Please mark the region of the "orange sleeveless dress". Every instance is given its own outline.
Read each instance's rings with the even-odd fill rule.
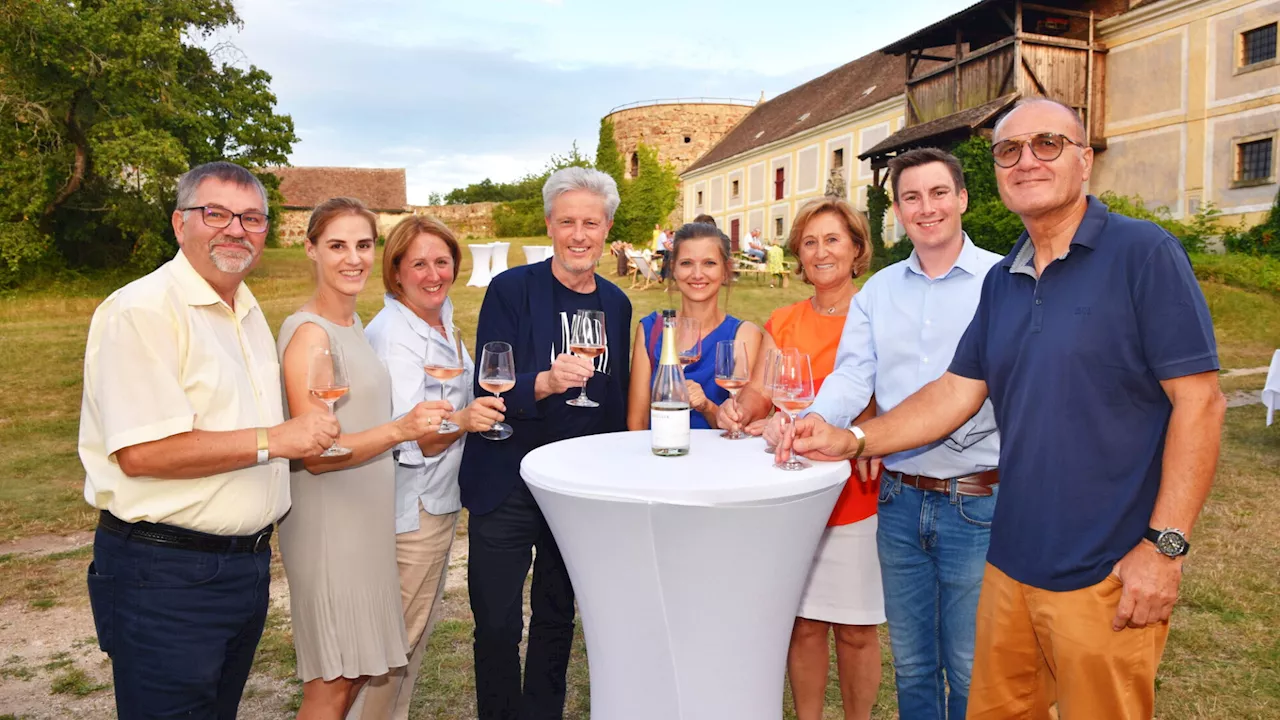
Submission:
[[[837,352],[845,321],[845,316],[829,316],[818,313],[807,299],[774,311],[764,326],[778,348],[793,347],[810,356],[816,393],[820,388],[823,381],[834,369]],[[878,482],[863,483],[857,478],[851,461],[850,476],[828,520],[828,527],[851,524],[875,515],[878,503]]]

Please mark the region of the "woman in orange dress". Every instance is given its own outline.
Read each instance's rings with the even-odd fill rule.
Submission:
[[[788,674],[799,720],[817,720],[822,717],[829,666],[829,638],[834,632],[839,682],[846,720],[870,718],[881,678],[881,659],[876,626],[886,621],[876,542],[876,515],[878,492],[875,481],[862,482],[850,467],[850,477],[836,504],[815,555],[793,629],[788,656]],[[800,261],[796,273],[816,290],[813,297],[774,311],[765,326],[760,359],[772,348],[794,348],[809,355],[816,390],[833,370],[848,308],[857,289],[852,279],[868,271],[871,258],[868,224],[864,216],[842,200],[822,197],[805,204],[795,217],[788,241],[790,251]],[[758,435],[772,406],[762,384],[764,368],[755,363],[752,383],[738,395],[737,401],[724,403],[717,419],[721,428],[744,427]]]

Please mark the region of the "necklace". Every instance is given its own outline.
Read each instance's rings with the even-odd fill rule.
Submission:
[[[825,311],[825,314],[832,315],[836,312],[837,306],[834,305],[829,307],[823,308],[822,306],[818,305],[816,296],[814,296],[811,302],[815,310],[820,311]]]

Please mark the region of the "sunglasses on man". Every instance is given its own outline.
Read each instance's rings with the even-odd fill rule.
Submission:
[[[1034,157],[1043,162],[1050,162],[1059,158],[1068,143],[1084,149],[1084,144],[1075,141],[1060,133],[1047,132],[1038,134],[1026,139],[1007,139],[994,144],[991,151],[995,164],[1002,168],[1011,168],[1021,160],[1024,146],[1030,146]]]

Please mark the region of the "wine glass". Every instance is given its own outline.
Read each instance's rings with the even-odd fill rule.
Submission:
[[[512,349],[508,342],[494,341],[485,344],[482,349],[480,366],[478,370],[479,387],[498,396],[514,388],[515,376]],[[505,423],[497,422],[489,430],[479,433],[483,437],[492,440],[504,440],[512,435],[513,429]]]
[[[763,389],[765,397],[772,402],[774,384],[774,377],[777,365],[777,358],[785,352],[790,353],[799,352],[793,348],[780,349],[775,347],[767,350],[763,363]],[[765,451],[771,455],[775,454],[777,448],[766,441]]]
[[[309,357],[308,378],[308,387],[311,394],[326,404],[331,415],[335,414],[334,409],[336,401],[349,392],[349,382],[341,349],[336,347],[332,348],[313,346]],[[321,453],[321,457],[331,457],[347,455],[352,452],[349,448],[341,447],[336,437],[331,446]]]
[[[605,351],[605,320],[603,311],[595,310],[578,310],[573,318],[571,327],[570,352],[591,362]],[[600,404],[588,398],[586,392],[586,383],[584,382],[579,396],[567,401],[568,406],[597,408]]]
[[[793,427],[797,413],[809,407],[814,402],[814,389],[810,358],[808,354],[783,352],[776,358],[772,402],[779,410],[786,414]],[[773,465],[782,470],[799,470],[810,467],[812,464],[796,458],[793,446],[788,460]]]
[[[683,367],[698,362],[701,357],[701,341],[702,337],[700,323],[698,319],[690,317],[677,317],[675,321],[674,334],[679,363]]]
[[[440,382],[440,400],[446,401],[446,382],[462,375],[465,370],[460,332],[456,326],[431,326],[438,335],[428,339],[424,362],[424,370],[426,374]],[[460,431],[459,426],[447,418],[442,418],[438,431],[439,435]]]
[[[750,375],[748,354],[744,343],[727,340],[716,343],[715,374],[715,383],[724,389],[736,400],[736,395],[749,381]],[[721,437],[727,439],[743,439],[750,436],[740,430],[722,432]]]

